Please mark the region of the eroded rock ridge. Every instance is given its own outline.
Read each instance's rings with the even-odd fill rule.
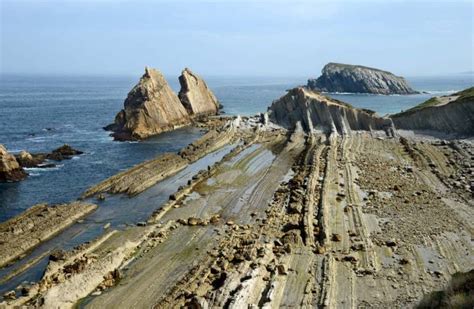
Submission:
[[[304,131],[309,132],[316,130],[320,130],[324,132],[336,132],[340,134],[347,134],[354,130],[383,130],[392,135],[392,123],[390,119],[377,116],[374,112],[369,110],[357,109],[346,103],[329,98],[314,91],[299,87],[291,90],[285,95],[279,99],[273,102],[269,110],[269,117],[271,121],[287,129],[293,129],[300,123]]]

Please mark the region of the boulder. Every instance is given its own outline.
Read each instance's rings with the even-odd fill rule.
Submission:
[[[147,67],[144,74],[139,81],[128,94],[124,104],[124,108],[117,115],[114,123],[104,128],[115,132],[112,134],[117,140],[143,139],[163,132],[172,130],[178,127],[190,124],[190,118],[184,106],[168,84],[164,77],[159,71]]]
[[[395,75],[389,72],[373,68],[357,65],[352,65],[336,63],[329,63],[322,69],[322,75],[316,79],[309,79],[307,86],[309,89],[325,92],[337,92],[360,93],[382,94],[386,95],[391,94],[412,94],[419,93],[410,87],[404,78]]]
[[[179,78],[181,89],[178,95],[181,102],[191,116],[210,115],[216,115],[219,110],[219,103],[213,92],[208,87],[204,80],[187,68],[185,68]]]
[[[28,175],[21,167],[16,158],[12,154],[8,153],[6,148],[0,144],[0,182],[14,182],[22,180]]]

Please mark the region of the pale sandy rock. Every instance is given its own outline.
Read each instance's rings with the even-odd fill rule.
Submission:
[[[182,74],[179,78],[181,89],[179,93],[179,98],[187,110],[190,115],[198,116],[199,115],[214,115],[218,113],[219,107],[219,103],[213,92],[208,87],[204,80],[187,68],[182,71]]]
[[[397,76],[389,72],[373,68],[357,65],[352,65],[336,63],[329,63],[322,69],[322,75],[317,79],[312,79],[308,80],[308,88],[319,91],[326,92],[370,93],[377,94],[413,94],[418,92],[412,89],[403,77]]]
[[[320,130],[326,132],[336,132],[340,134],[347,134],[354,130],[384,130],[391,135],[392,133],[392,124],[390,119],[377,116],[374,112],[367,110],[357,109],[343,102],[334,100],[324,96],[316,92],[300,87],[291,90],[285,95],[279,99],[273,102],[269,110],[269,119],[273,122],[287,129],[294,129],[299,125],[306,132],[310,132],[314,130]]]
[[[19,181],[25,178],[27,175],[21,167],[16,159],[12,154],[8,153],[7,149],[2,145],[0,143],[0,182],[12,182]]]
[[[137,85],[130,91],[124,103],[124,109],[119,112],[115,119],[115,123],[108,126],[104,129],[115,131],[113,135],[116,139],[143,139],[190,123],[190,118],[186,110],[170,87],[162,74],[157,70],[150,68],[145,68],[145,73],[141,78]]]

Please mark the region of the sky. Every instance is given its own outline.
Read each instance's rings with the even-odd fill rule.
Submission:
[[[178,75],[185,66],[202,75],[251,76],[318,76],[325,63],[332,62],[366,65],[390,71],[398,75],[411,76],[437,75],[473,71],[473,30],[474,1],[378,0],[330,0],[284,1],[272,0],[222,1],[176,0],[172,1],[132,0],[0,0],[1,22],[0,50],[1,54],[0,73],[61,74],[135,75],[142,72],[145,66],[155,67],[168,75]]]

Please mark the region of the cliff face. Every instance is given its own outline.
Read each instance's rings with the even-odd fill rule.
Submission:
[[[104,129],[115,131],[113,135],[116,139],[143,139],[163,132],[172,130],[180,126],[186,125],[190,123],[190,118],[186,110],[176,95],[169,86],[164,77],[159,71],[149,68],[145,68],[145,73],[141,78],[137,85],[130,91],[124,103],[124,109],[117,114],[114,124],[108,126]]]
[[[357,109],[345,103],[331,99],[313,91],[299,87],[291,90],[285,95],[279,99],[273,102],[269,110],[269,119],[273,122],[288,129],[294,129],[299,121],[304,131],[308,132],[314,129],[326,132],[336,131],[340,134],[348,134],[353,130],[384,130],[391,135],[392,133],[392,124],[390,119],[379,117],[372,111]]]
[[[12,182],[19,181],[23,179],[27,176],[26,172],[22,169],[16,159],[12,154],[8,153],[4,146],[0,144],[0,182]]]
[[[463,91],[447,96],[433,98],[407,111],[393,115],[391,117],[396,128],[410,130],[427,130],[467,137],[474,136],[474,86]]]
[[[184,106],[190,115],[196,116],[203,115],[214,115],[218,113],[219,107],[218,101],[203,79],[202,79],[186,67],[179,78],[181,89],[178,96]]]
[[[325,92],[343,92],[356,93],[389,94],[411,94],[418,93],[409,86],[403,77],[396,76],[392,73],[372,68],[362,66],[333,63],[329,63],[323,68],[321,76],[317,79],[312,79],[308,80],[307,87],[313,90]]]

